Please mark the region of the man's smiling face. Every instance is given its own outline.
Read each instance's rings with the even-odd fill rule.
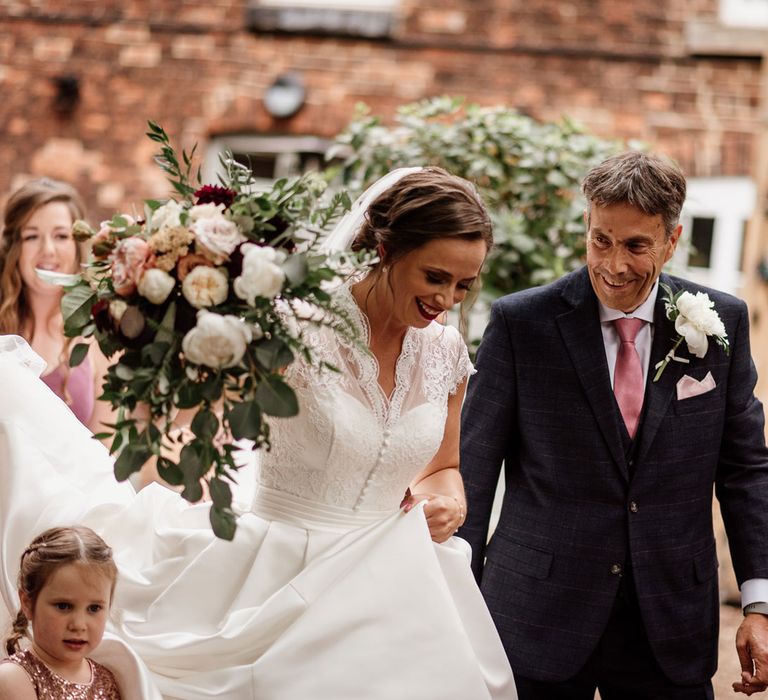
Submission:
[[[593,203],[589,213],[584,213],[587,226],[587,265],[592,286],[600,301],[607,307],[629,313],[639,307],[647,298],[664,265],[673,255],[682,227],[677,226],[671,235],[667,236],[661,215],[648,215],[631,205],[624,203],[601,206]]]

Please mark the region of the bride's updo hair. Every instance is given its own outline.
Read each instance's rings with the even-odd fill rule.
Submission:
[[[361,228],[351,245],[352,251],[371,250],[382,252],[383,263],[390,265],[407,254],[433,240],[455,238],[472,241],[483,240],[489,250],[493,245],[491,221],[482,200],[472,184],[437,167],[428,167],[403,177],[381,195],[370,205]]]

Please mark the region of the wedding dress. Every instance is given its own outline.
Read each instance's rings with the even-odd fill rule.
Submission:
[[[470,572],[468,545],[456,537],[441,545],[431,542],[422,507],[403,513],[398,506],[410,481],[430,460],[442,440],[449,395],[472,369],[458,331],[432,322],[426,329],[408,329],[396,367],[396,389],[386,398],[378,383],[376,359],[356,344],[342,342],[328,330],[314,331],[311,340],[317,355],[342,371],[316,370],[297,359],[286,375],[299,396],[299,416],[271,421],[272,449],[260,455],[253,502],[240,516],[233,542],[219,540],[211,533],[207,505],[188,506],[177,494],[155,484],[134,495],[129,485],[115,483],[107,452],[35,376],[39,369],[29,348],[0,352],[0,516],[2,524],[2,595],[9,609],[17,608],[15,579],[20,553],[35,534],[52,525],[81,523],[94,528],[113,547],[120,572],[109,630],[93,658],[113,669],[128,698],[267,700],[389,700],[396,698],[427,700],[516,699],[512,674],[498,635]],[[346,285],[334,292],[365,338],[367,323]]]

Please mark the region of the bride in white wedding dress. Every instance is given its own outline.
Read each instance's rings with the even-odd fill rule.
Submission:
[[[0,339],[0,521],[2,529],[0,585],[7,608],[17,606],[15,575],[20,553],[35,534],[53,525],[79,523],[95,529],[113,547],[120,572],[111,625],[94,658],[114,670],[126,698],[266,700],[471,700],[516,698],[512,673],[492,621],[470,571],[467,544],[452,536],[466,513],[458,466],[459,414],[471,363],[459,333],[439,322],[441,314],[463,299],[478,274],[492,240],[488,216],[471,185],[436,168],[396,170],[370,188],[330,237],[328,246],[376,249],[381,260],[369,274],[349,280],[333,293],[356,324],[370,351],[344,342],[327,330],[312,331],[316,355],[341,371],[315,370],[299,359],[287,369],[286,377],[297,392],[301,409],[296,418],[272,420],[272,450],[261,455],[252,505],[240,516],[234,541],[219,540],[211,533],[206,504],[189,506],[176,494],[155,484],[134,495],[129,485],[115,483],[107,452],[36,377],[41,368],[28,347],[8,336]]]

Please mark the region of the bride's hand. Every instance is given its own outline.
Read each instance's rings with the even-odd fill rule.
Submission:
[[[440,544],[450,538],[458,529],[463,524],[465,509],[457,497],[438,494],[421,493],[412,494],[409,488],[400,506],[406,512],[410,511],[419,501],[426,501],[424,511],[432,540]]]

